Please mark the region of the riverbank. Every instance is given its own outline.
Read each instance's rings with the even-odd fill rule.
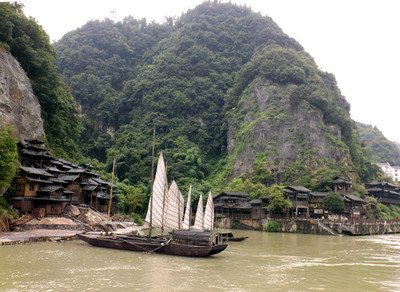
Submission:
[[[54,241],[58,241],[69,240],[75,237],[77,233],[81,233],[84,231],[72,230],[58,230],[40,229],[33,230],[18,232],[4,232],[0,233],[0,245],[11,245],[28,243],[37,242]]]
[[[55,241],[67,240],[73,238],[76,234],[84,232],[85,228],[84,224],[74,221],[69,218],[60,217],[62,218],[34,218],[21,225],[15,227],[13,232],[0,232],[0,245],[8,245],[28,243],[32,242]]]
[[[297,233],[323,235],[351,235],[355,236],[364,235],[372,235],[395,234],[400,233],[400,220],[394,220],[371,219],[359,220],[352,220],[348,222],[340,220],[328,219],[298,219],[294,218],[278,219],[263,219],[259,220],[255,219],[237,219],[225,218],[217,223],[219,227],[229,229],[233,228],[238,229],[250,229],[262,231],[267,230],[268,221],[276,221],[278,224],[278,232],[289,233]]]
[[[43,218],[34,218],[26,222],[21,225],[15,226],[11,232],[0,232],[0,245],[11,245],[35,242],[52,241],[61,241],[74,239],[78,233],[82,233],[86,231],[97,231],[102,232],[109,231],[126,234],[129,233],[138,233],[142,232],[143,227],[136,225],[132,222],[116,221],[107,221],[92,223],[90,224],[64,217],[50,218],[45,217]],[[89,223],[94,220],[88,220]]]

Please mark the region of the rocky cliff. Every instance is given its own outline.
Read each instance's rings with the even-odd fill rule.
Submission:
[[[38,100],[34,94],[29,80],[18,62],[11,54],[0,48],[0,122],[4,124],[13,126],[15,135],[20,139],[44,139],[45,135],[43,127],[43,121],[41,117],[41,108]]]
[[[232,167],[231,178],[246,175],[252,175],[256,171],[257,163],[261,163],[263,168],[269,171],[272,181],[279,183],[289,165],[297,162],[303,164],[299,167],[305,167],[314,170],[321,166],[326,160],[345,165],[349,163],[349,155],[340,148],[342,135],[340,127],[333,125],[325,125],[323,118],[323,112],[305,100],[293,103],[290,98],[297,85],[292,84],[282,85],[275,84],[268,80],[258,78],[253,81],[241,98],[238,104],[237,112],[229,122],[228,141],[228,151],[234,158]]]

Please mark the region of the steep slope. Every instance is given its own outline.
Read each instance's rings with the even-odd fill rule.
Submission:
[[[359,143],[354,124],[349,115],[349,105],[341,94],[332,75],[320,71],[312,59],[306,53],[274,45],[265,48],[259,53],[254,55],[251,61],[238,73],[235,91],[238,99],[237,107],[230,114],[230,129],[228,137],[228,149],[231,154],[231,179],[238,176],[251,177],[257,176],[265,183],[296,183],[300,179],[301,183],[310,185],[313,178],[317,177],[320,170],[327,167],[349,177],[351,172],[358,174],[354,179],[358,179],[358,175],[363,178],[368,174],[363,171],[371,167],[365,156],[365,151]]]
[[[133,184],[148,181],[151,151],[152,129],[157,128],[156,148],[163,149],[169,163],[169,174],[181,184],[195,182],[206,189],[212,181],[220,187],[233,178],[242,175],[264,183],[297,181],[307,176],[306,184],[315,178],[314,172],[327,167],[348,176],[353,172],[356,179],[374,176],[374,171],[365,156],[349,113],[349,105],[341,94],[332,75],[319,71],[313,60],[296,41],[284,34],[271,18],[262,16],[245,7],[215,1],[204,3],[184,14],[174,22],[171,18],[163,25],[147,24],[145,20],[139,21],[130,18],[116,24],[109,20],[102,22],[90,22],[80,29],[68,34],[55,45],[59,58],[56,66],[83,107],[86,117],[83,146],[87,154],[104,160],[107,154],[109,165],[113,156],[117,156],[120,178],[128,178]]]
[[[29,79],[34,93],[38,99],[42,110],[41,114],[48,144],[55,154],[62,156],[76,159],[80,157],[80,152],[78,149],[75,141],[79,135],[80,127],[77,108],[74,100],[65,85],[61,81],[54,67],[55,56],[55,52],[50,44],[48,35],[44,31],[36,22],[33,18],[27,18],[22,11],[23,5],[16,2],[12,3],[4,2],[0,4],[0,46],[7,49],[22,67]]]
[[[392,165],[400,165],[400,150],[397,144],[388,140],[383,134],[380,130],[375,127],[361,123],[356,123],[358,130],[360,134],[361,140],[369,149],[371,149],[370,155],[370,159],[374,162],[378,162],[379,163],[384,162],[388,162]]]
[[[15,136],[20,139],[38,139],[43,140],[45,137],[41,115],[41,108],[39,103],[33,92],[30,82],[25,73],[17,61],[10,54],[0,47],[0,121],[5,125],[12,125],[13,127]]]

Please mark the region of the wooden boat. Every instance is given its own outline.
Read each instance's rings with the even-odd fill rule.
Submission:
[[[163,238],[152,238],[150,241],[147,237],[126,235],[113,235],[107,236],[96,234],[77,234],[77,237],[93,246],[141,252],[172,255],[195,257],[204,257],[213,255],[222,252],[228,245],[223,244],[221,239],[215,232],[191,231],[178,230],[173,232],[170,236]]]
[[[221,234],[220,232],[223,241],[242,241],[248,238],[249,237],[235,237],[232,232],[222,232]]]
[[[162,153],[161,152],[157,167],[156,177],[153,184],[152,193],[150,202],[145,220],[149,223],[151,227],[160,227],[162,235],[165,227],[170,228],[173,230],[170,234],[152,237],[150,227],[149,236],[125,235],[112,234],[108,235],[92,234],[87,233],[79,234],[77,237],[93,246],[143,252],[156,253],[181,256],[204,257],[219,253],[226,249],[227,245],[223,243],[220,234],[213,232],[208,232],[201,230],[182,230],[183,227],[189,228],[191,188],[189,190],[187,209],[184,217],[183,210],[184,204],[183,197],[175,181],[171,185],[167,192],[166,170]]]

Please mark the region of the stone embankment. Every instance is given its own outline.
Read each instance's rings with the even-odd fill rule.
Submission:
[[[265,219],[259,220],[251,219],[233,220],[229,218],[225,218],[219,222],[219,227],[224,228],[235,228],[244,229],[238,226],[246,226],[253,229],[266,231],[268,221],[272,220],[278,222],[280,232],[328,235],[376,235],[400,233],[400,220],[359,220],[351,222],[350,221],[346,222],[342,220],[314,219],[297,219],[293,218],[283,219]]]

